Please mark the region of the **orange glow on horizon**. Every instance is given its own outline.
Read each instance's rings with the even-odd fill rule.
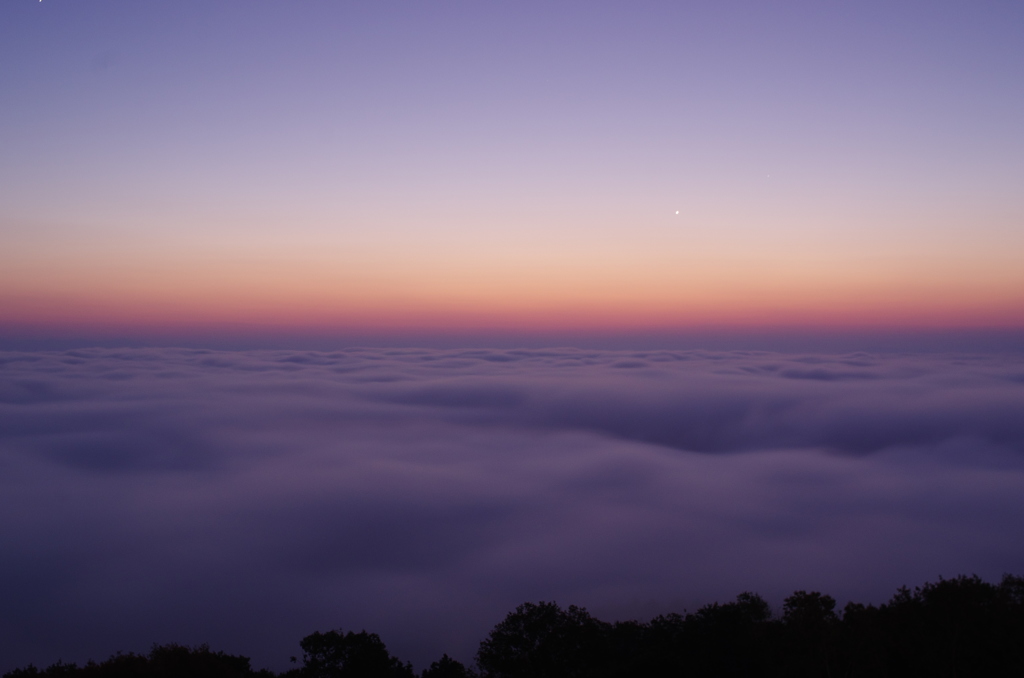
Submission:
[[[534,297],[468,295],[462,298],[409,294],[350,296],[290,296],[283,294],[245,294],[240,291],[213,290],[206,294],[159,294],[146,289],[119,295],[98,295],[89,290],[56,294],[0,295],[0,325],[50,327],[213,328],[239,326],[262,328],[389,330],[417,329],[438,330],[607,330],[777,326],[836,327],[1024,327],[1024,300],[1014,296],[973,298],[968,295],[937,298],[911,289],[898,294],[882,289],[871,295],[842,289],[789,296],[777,292],[734,289],[651,297],[623,295],[603,297],[552,294]]]
[[[603,331],[715,327],[1024,327],[1024,272],[1010,256],[962,260],[947,252],[872,256],[855,252],[767,252],[611,247],[588,251],[475,251],[405,248],[401,257],[367,249],[314,248],[306,244],[295,250],[285,248],[168,250],[130,248],[85,258],[79,251],[32,248],[9,252],[0,273],[0,326],[55,328],[225,328],[386,331],[421,330]]]

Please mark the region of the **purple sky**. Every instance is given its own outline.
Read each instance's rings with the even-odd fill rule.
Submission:
[[[636,329],[774,325],[1024,327],[1024,193],[1020,190],[1024,167],[1024,9],[1019,2],[558,2],[433,2],[429,4],[241,1],[4,0],[0,16],[0,336],[32,330],[53,337],[91,329],[116,334],[230,327],[350,331]]]
[[[0,357],[0,668],[104,656],[117,650],[145,650],[154,642],[206,643],[280,669],[306,633],[338,627],[378,631],[394,652],[421,668],[445,651],[467,662],[485,633],[518,603],[543,599],[586,606],[604,619],[647,618],[758,590],[776,606],[796,588],[824,590],[841,601],[883,602],[899,587],[973,571],[989,579],[1024,568],[1024,363],[1019,356],[931,354],[894,356],[675,351],[356,349],[326,353],[285,351],[231,352],[177,349],[85,349],[65,352],[4,352]]]

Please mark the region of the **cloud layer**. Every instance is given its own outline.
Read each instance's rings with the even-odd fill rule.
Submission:
[[[302,636],[317,628],[366,628],[380,633],[393,652],[422,666],[446,651],[467,661],[485,632],[519,601],[545,599],[585,605],[605,618],[647,617],[757,590],[777,602],[795,588],[821,588],[842,599],[882,600],[898,586],[969,571],[991,577],[1024,570],[1024,361],[1017,357],[961,356],[790,355],[750,352],[631,352],[570,350],[350,350],[334,352],[228,352],[161,349],[0,353],[0,666],[102,657],[116,650],[145,650],[154,642],[206,643],[280,669]]]

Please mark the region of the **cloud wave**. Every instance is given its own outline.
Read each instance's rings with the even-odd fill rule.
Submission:
[[[396,653],[421,665],[448,651],[466,660],[488,628],[519,602],[544,598],[586,605],[605,618],[642,616],[733,597],[748,588],[779,599],[795,588],[822,588],[839,597],[884,600],[896,586],[966,571],[991,576],[1024,568],[1024,360],[993,355],[791,355],[755,352],[531,350],[350,350],[330,352],[94,349],[60,352],[0,352],[0,668],[146,649],[152,642],[205,642],[280,668],[300,637],[316,628],[367,628],[380,633]]]

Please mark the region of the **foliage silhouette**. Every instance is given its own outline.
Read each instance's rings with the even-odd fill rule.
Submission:
[[[553,602],[523,603],[496,625],[480,645],[476,657],[478,673],[446,655],[422,672],[421,678],[685,678],[757,676],[763,678],[861,678],[916,676],[940,678],[1007,678],[1024,676],[1024,578],[1007,574],[995,585],[974,576],[960,576],[910,589],[901,587],[889,601],[877,606],[850,602],[838,612],[835,599],[819,592],[798,591],[784,600],[780,616],[773,616],[767,601],[752,593],[742,593],[731,603],[707,605],[692,613],[661,615],[649,621],[604,622],[591,616],[586,609],[573,606],[563,609]],[[59,662],[43,670],[30,666],[8,672],[3,678],[272,678],[271,671],[253,672],[248,658],[211,651],[207,646],[155,645],[148,655],[117,654],[101,663],[90,662],[81,667]],[[311,633],[300,641],[303,665],[279,675],[283,678],[413,678],[412,666],[392,656],[376,633],[337,631]]]
[[[378,635],[374,633],[333,630],[325,633],[315,632],[302,639],[300,645],[303,651],[303,666],[284,675],[302,678],[414,678],[412,667],[389,654],[385,645]]]
[[[445,653],[441,659],[432,663],[431,666],[423,671],[421,678],[470,678],[474,675],[460,662],[451,658]]]
[[[59,662],[42,671],[31,666],[6,673],[3,678],[27,678],[31,676],[91,678],[271,678],[274,674],[269,671],[253,671],[248,657],[228,655],[222,652],[212,652],[206,644],[194,648],[177,644],[153,646],[148,656],[131,653],[117,653],[101,663],[89,662],[83,666]]]
[[[782,621],[787,673],[793,676],[832,676],[839,618],[835,612],[836,601],[832,597],[815,592],[797,591],[784,601]]]
[[[524,603],[501,622],[481,644],[477,656],[477,662],[485,675],[495,678],[569,678],[592,675],[596,666],[600,665],[604,648],[603,643],[609,625],[593,618],[585,609],[573,606],[564,611],[554,602]]]

